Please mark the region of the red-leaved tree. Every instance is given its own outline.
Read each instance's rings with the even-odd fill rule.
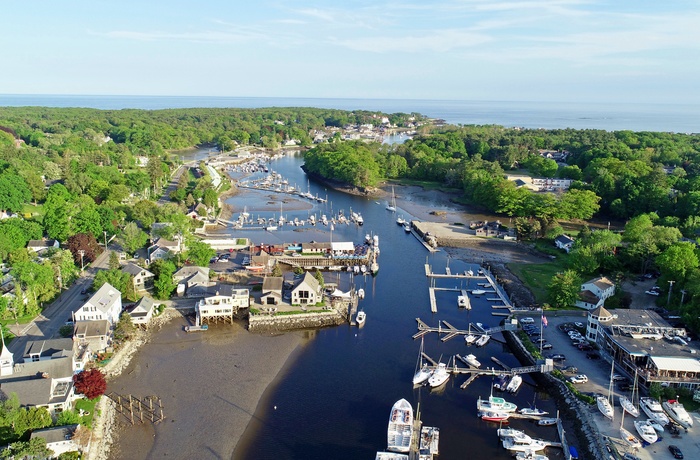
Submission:
[[[94,368],[92,369],[83,371],[73,376],[73,382],[76,393],[85,395],[89,399],[93,399],[104,394],[107,386],[105,376],[99,369]]]
[[[97,257],[103,250],[99,245],[93,234],[78,233],[69,237],[67,243],[67,247],[73,255],[74,260],[77,266],[81,268],[81,263],[87,265],[95,260]],[[80,251],[83,251],[82,260],[81,259]]]

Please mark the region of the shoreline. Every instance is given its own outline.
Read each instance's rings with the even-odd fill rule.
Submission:
[[[155,425],[147,423],[131,426],[114,420],[112,451],[99,459],[141,459],[166,456],[178,458],[197,458],[203,450],[208,450],[218,458],[231,458],[239,442],[255,417],[255,411],[264,404],[264,394],[280,382],[285,370],[293,365],[293,357],[305,342],[304,334],[297,332],[269,335],[249,333],[240,322],[216,326],[203,333],[188,334],[182,330],[186,319],[168,322],[149,339],[138,351],[138,360],[134,359],[119,376],[109,382],[109,391],[121,394],[140,396],[156,394],[163,400],[165,420]],[[190,437],[192,424],[206,419],[210,428],[204,433],[198,431],[196,440]],[[205,380],[183,376],[183,371],[188,375],[207,375]],[[180,378],[188,383],[177,384]]]

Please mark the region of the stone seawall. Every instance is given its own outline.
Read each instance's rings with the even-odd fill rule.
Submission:
[[[252,315],[248,317],[249,324],[248,331],[255,332],[281,332],[300,329],[318,328],[322,327],[337,326],[346,322],[346,318],[340,313],[336,311],[325,312],[275,316],[263,315]]]

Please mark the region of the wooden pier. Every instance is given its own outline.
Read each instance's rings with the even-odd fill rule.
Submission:
[[[424,267],[426,277],[430,279],[429,293],[430,291],[431,312],[437,312],[437,308],[434,291],[437,290],[449,290],[459,292],[469,300],[469,296],[467,294],[467,290],[459,288],[449,289],[451,288],[438,288],[434,286],[437,279],[464,279],[469,280],[474,279],[487,281],[476,284],[481,288],[487,288],[484,293],[496,296],[487,297],[486,301],[493,302],[501,302],[491,307],[510,311],[513,307],[509,300],[498,286],[493,276],[489,271],[482,269],[475,275],[472,271],[460,273],[453,273],[448,265],[445,269],[445,274],[434,273],[431,266],[426,263]]]
[[[115,408],[116,412],[122,415],[126,421],[133,425],[138,422],[142,423],[145,421],[155,424],[164,420],[163,407],[161,399],[156,396],[150,396],[139,398],[129,395],[120,395],[115,393],[111,393],[106,396],[115,403]]]
[[[419,318],[416,318],[418,330],[418,332],[412,336],[414,340],[432,332],[436,332],[439,334],[445,334],[445,336],[441,337],[441,341],[445,342],[459,335],[466,335],[470,334],[477,335],[490,335],[492,336],[497,333],[505,331],[513,331],[517,329],[517,324],[507,323],[503,326],[500,326],[485,330],[476,325],[470,323],[468,330],[462,330],[458,329],[446,321],[440,321],[438,327],[431,327],[429,326]]]

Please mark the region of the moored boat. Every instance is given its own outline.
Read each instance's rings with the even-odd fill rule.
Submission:
[[[488,334],[484,334],[480,337],[479,337],[475,343],[476,346],[478,347],[485,346],[488,342],[490,339],[490,335]]]
[[[519,452],[515,455],[516,460],[549,460],[549,459],[546,455],[542,454],[537,454],[536,452],[532,451],[528,451],[526,452]]]
[[[410,233],[411,231],[411,224],[409,222],[405,222],[403,226],[404,230],[406,233]]]
[[[357,292],[357,295],[359,299],[364,299],[365,295],[365,293],[364,289],[360,288]]]
[[[478,296],[478,295],[482,295],[486,293],[486,291],[482,289],[475,289],[471,291],[472,294]]]
[[[467,297],[461,295],[457,297],[458,303],[458,307],[461,308],[465,308],[469,309],[471,308]]]
[[[467,345],[470,345],[474,343],[477,339],[477,337],[476,336],[472,334],[469,334],[465,336],[465,341]]]
[[[549,413],[545,411],[537,408],[524,408],[520,410],[520,413],[524,415],[530,415],[541,416],[546,415]]]
[[[473,367],[478,368],[482,365],[481,364],[473,354],[469,354],[465,356],[457,355],[457,356],[461,361],[468,365]]]
[[[543,418],[539,420],[538,421],[537,425],[542,426],[552,426],[557,424],[557,419],[555,418]]]
[[[639,439],[621,425],[620,430],[620,436],[628,445],[634,449],[638,449],[642,447]]]
[[[507,422],[510,415],[509,413],[500,411],[483,410],[485,411],[479,411],[478,415],[481,419],[486,421],[501,422]]]
[[[500,391],[505,391],[509,382],[510,378],[510,376],[506,374],[501,374],[496,380],[493,385],[493,389],[494,388]]]
[[[428,382],[430,387],[434,388],[438,387],[442,385],[449,379],[450,375],[448,371],[445,363],[439,363],[437,368],[433,372],[433,374],[429,377]]]
[[[477,401],[477,411],[496,411],[509,413],[517,411],[517,405],[513,403],[507,401],[503,398],[491,396],[488,397],[490,398],[483,400],[479,397]]]
[[[511,393],[516,393],[522,383],[523,379],[522,378],[519,374],[515,374],[511,379],[506,388],[507,391]]]
[[[658,401],[653,398],[649,397],[641,397],[640,400],[640,407],[650,419],[655,421],[663,427],[668,424],[670,420],[664,411],[662,405]]]
[[[684,407],[678,400],[668,400],[664,402],[663,401],[662,406],[666,411],[671,418],[678,423],[683,427],[687,429],[693,426],[693,420]]]
[[[429,367],[427,363],[423,361],[424,347],[424,342],[422,337],[421,340],[421,346],[419,350],[418,358],[415,371],[412,382],[415,385],[423,384],[425,382],[429,379],[433,372]]]
[[[652,444],[658,440],[658,435],[655,429],[645,420],[638,420],[633,422],[636,430],[642,439],[647,443]]]
[[[526,434],[523,431],[508,427],[509,428],[500,428],[497,430],[497,434],[501,439],[505,439],[517,436],[521,436]]]
[[[509,438],[502,441],[502,444],[504,448],[512,452],[528,452],[533,451],[535,452],[544,450],[548,445],[548,443],[542,440],[534,439],[527,435],[523,435],[525,436]]]
[[[366,318],[366,313],[362,310],[361,310],[357,313],[356,318],[356,322],[358,326],[361,326],[365,324]]]
[[[409,401],[402,399],[395,403],[391,410],[387,433],[387,450],[395,452],[409,452],[413,435],[413,411]]]

